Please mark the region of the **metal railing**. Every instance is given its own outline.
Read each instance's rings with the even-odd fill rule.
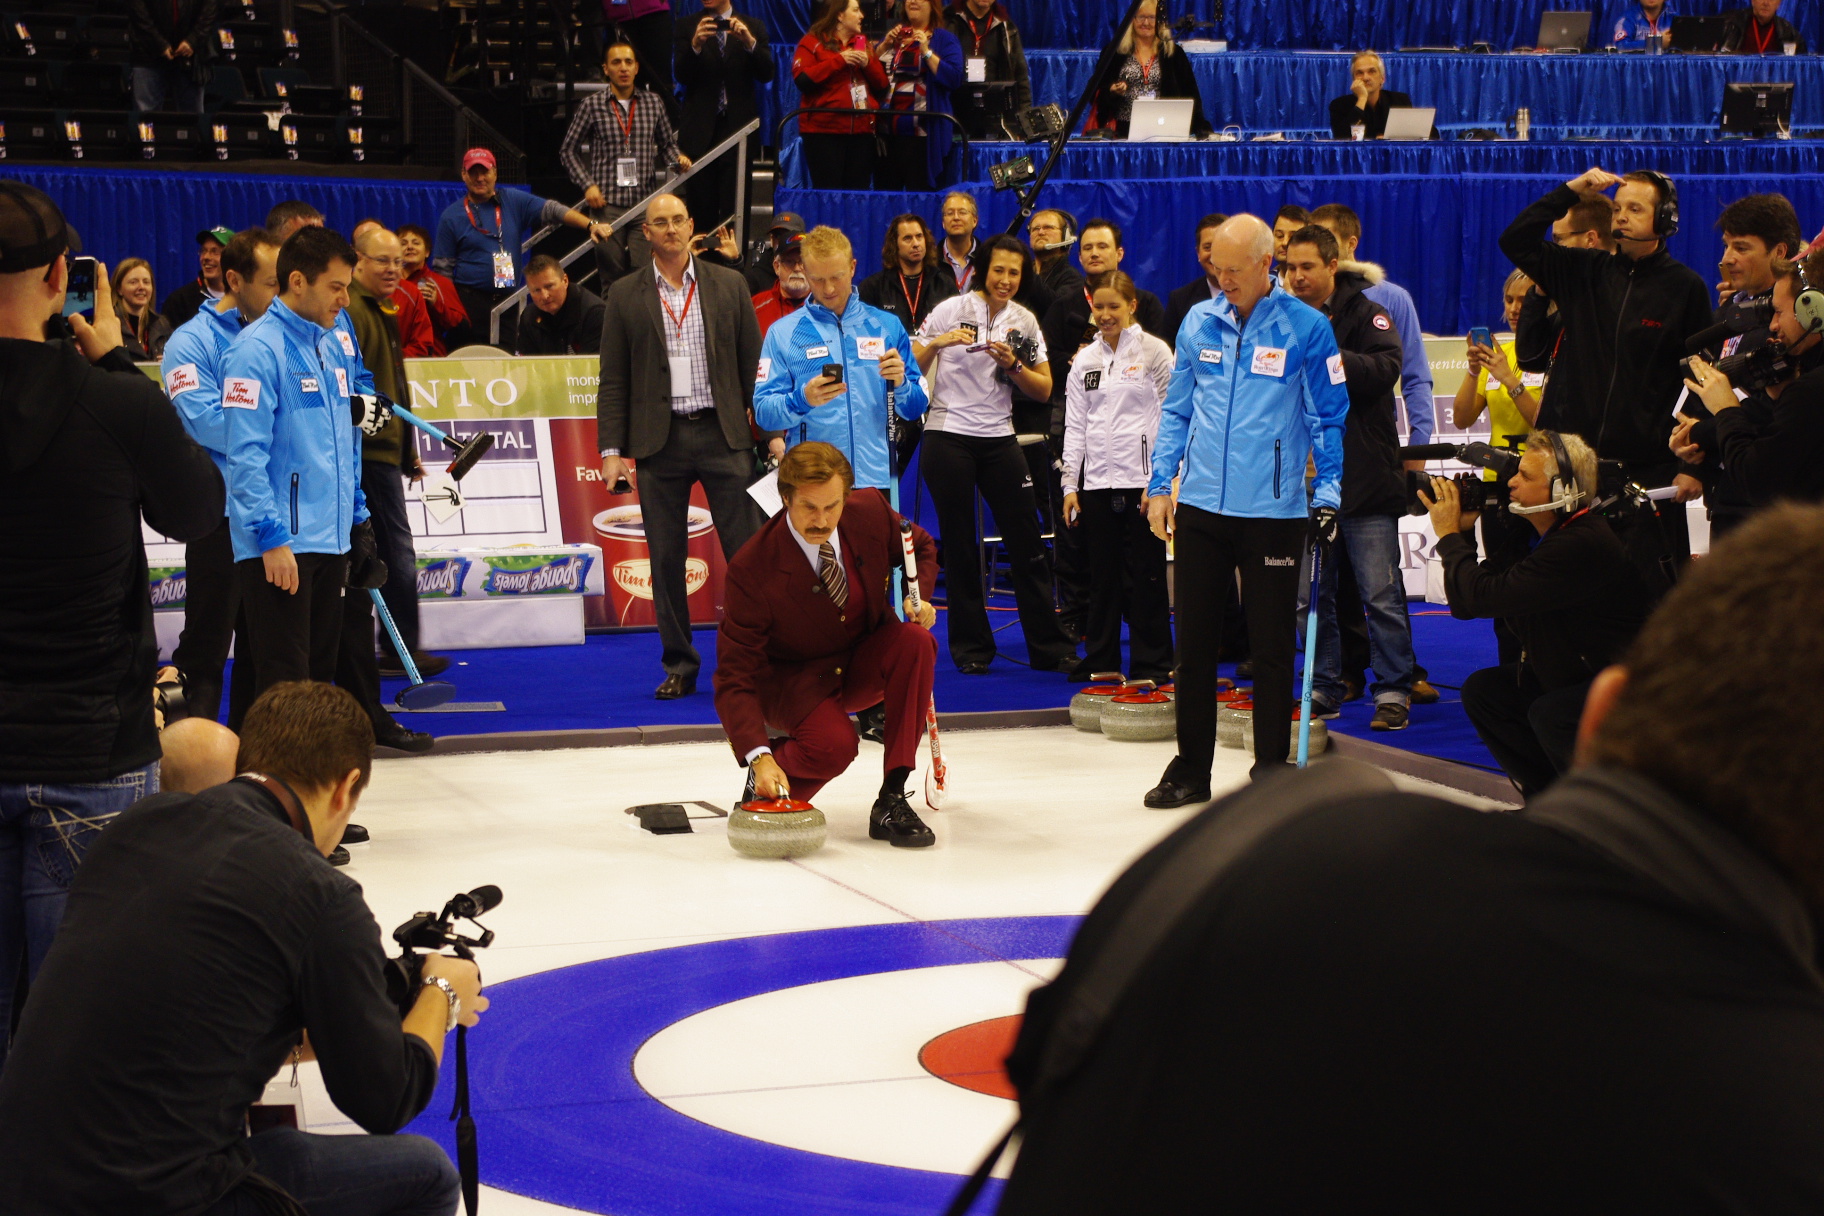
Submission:
[[[365,91],[364,108],[370,114],[394,116],[399,120],[408,163],[459,171],[462,153],[473,146],[487,147],[496,157],[499,180],[507,182],[526,181],[526,156],[522,150],[413,61],[400,54],[344,12],[336,11],[326,14],[329,27],[329,65],[332,82],[339,88],[359,83]]]
[[[966,128],[953,114],[929,111],[903,111],[875,109],[871,110],[846,107],[804,106],[783,115],[775,124],[774,147],[782,147],[785,124],[802,114],[819,113],[868,116],[877,119],[895,120],[904,118],[945,120],[953,126],[960,141],[958,164],[965,167],[969,163],[970,137]],[[934,181],[933,188],[940,188]]]
[[[614,222],[616,229],[638,220],[654,200],[663,195],[676,193],[680,186],[731,152],[736,156],[736,196],[733,220],[737,242],[745,249],[747,215],[748,137],[760,129],[759,119],[754,119],[694,160],[689,169],[674,175],[624,211]],[[491,344],[499,346],[502,316],[518,306],[528,297],[528,288],[522,285],[493,308],[489,315],[489,339]],[[558,258],[561,264],[566,268],[596,247],[592,241],[585,241]],[[533,234],[522,246],[522,251],[556,230],[557,225],[550,225]]]

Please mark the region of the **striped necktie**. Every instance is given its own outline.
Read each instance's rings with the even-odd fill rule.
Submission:
[[[820,545],[820,577],[831,600],[839,610],[845,607],[849,592],[846,575],[841,564],[837,559],[832,544],[826,541]]]

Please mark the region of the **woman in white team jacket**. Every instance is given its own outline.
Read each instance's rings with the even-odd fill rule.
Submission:
[[[1100,335],[1074,357],[1068,375],[1063,455],[1064,515],[1070,526],[1082,528],[1092,579],[1086,656],[1078,670],[1078,679],[1094,672],[1126,670],[1134,679],[1168,680],[1174,661],[1166,571],[1166,547],[1147,526],[1145,494],[1163,401],[1173,370],[1173,352],[1162,340],[1145,332],[1135,320],[1138,294],[1132,279],[1118,270],[1090,279],[1092,319]],[[1120,637],[1124,615],[1129,626],[1131,667],[1122,667]]]

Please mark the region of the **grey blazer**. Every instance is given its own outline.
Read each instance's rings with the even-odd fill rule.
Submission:
[[[670,375],[663,328],[665,322],[651,264],[617,279],[605,298],[598,395],[598,449],[614,448],[636,461],[660,452],[668,440],[672,422]],[[759,326],[743,274],[693,258],[698,282],[697,306],[702,308],[712,393],[720,426],[731,450],[753,446],[749,418],[761,347]]]

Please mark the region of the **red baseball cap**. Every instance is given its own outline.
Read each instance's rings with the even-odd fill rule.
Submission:
[[[474,147],[465,152],[462,161],[462,171],[465,173],[471,168],[478,164],[483,165],[491,169],[497,168],[496,158],[490,150],[484,147]]]

